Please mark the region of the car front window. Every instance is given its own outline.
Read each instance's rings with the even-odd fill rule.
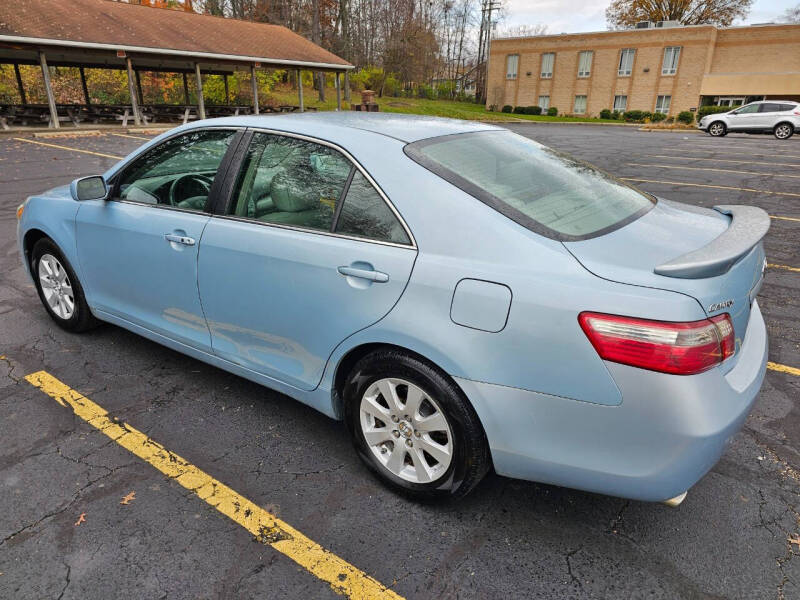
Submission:
[[[545,236],[565,241],[595,237],[622,226],[649,211],[655,203],[650,197],[594,167],[509,131],[488,131],[476,133],[459,134],[422,140],[405,146],[407,155],[433,172],[520,224]]]

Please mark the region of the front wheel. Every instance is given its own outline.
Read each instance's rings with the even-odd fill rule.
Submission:
[[[794,128],[792,124],[788,123],[780,123],[776,125],[773,131],[774,135],[778,139],[783,140],[788,139],[792,136],[794,132]]]
[[[720,121],[713,122],[708,128],[708,133],[712,136],[717,137],[721,137],[726,135],[726,128],[725,124]]]
[[[432,365],[401,351],[383,350],[366,356],[355,365],[345,386],[346,418],[358,454],[368,467],[388,486],[416,500],[428,500],[462,497],[474,488],[486,474],[491,464],[488,446],[483,429],[474,410],[455,383]]]
[[[97,321],[91,313],[85,298],[82,287],[74,271],[57,246],[49,238],[44,238],[35,243],[31,253],[31,270],[40,299],[51,318],[63,329],[74,332],[81,332],[96,326]]]

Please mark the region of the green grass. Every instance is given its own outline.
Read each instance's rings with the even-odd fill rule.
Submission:
[[[376,99],[382,112],[414,114],[470,120],[493,121],[507,121],[568,122],[621,123],[620,121],[587,117],[526,115],[487,111],[484,106],[475,103],[411,98],[382,97]],[[314,107],[320,110],[334,110],[336,106],[335,88],[327,88],[325,102],[320,102],[316,91],[307,86],[304,90],[304,104],[308,107]],[[297,91],[290,88],[281,88],[272,91],[266,101],[271,104],[280,105],[298,105]],[[355,103],[360,102],[360,93],[352,92],[351,100]],[[351,106],[343,100],[343,109],[349,110]]]

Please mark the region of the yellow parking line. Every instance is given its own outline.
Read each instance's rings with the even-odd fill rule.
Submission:
[[[123,157],[101,153],[92,151],[73,148],[71,147],[53,144],[22,138],[13,138],[14,140],[48,147],[93,155],[103,157],[121,160]]]
[[[767,162],[746,161],[742,160],[722,159],[707,157],[695,157],[680,155],[650,155],[652,154],[644,156],[655,158],[663,158],[683,160],[724,162],[729,163],[755,165],[780,166],[795,167],[800,167],[800,164]]]
[[[744,171],[728,169],[724,169],[704,167],[693,167],[681,165],[644,164],[642,163],[629,163],[629,166],[652,167],[670,169],[692,170],[699,171],[708,171],[755,175],[762,175],[772,177],[779,177],[800,178],[800,175],[783,174],[779,174],[760,172]]]
[[[800,376],[800,369],[777,363],[772,362],[768,362],[767,365],[768,369],[779,372],[790,374],[796,376]]]
[[[800,218],[791,217],[781,216],[770,215],[770,218],[778,220],[783,220],[800,222]]]
[[[800,193],[780,192],[765,190],[760,190],[749,188],[744,188],[706,184],[690,183],[686,182],[664,181],[625,177],[619,178],[626,181],[672,185],[722,189],[731,190],[778,195],[797,197],[800,197]]]
[[[110,135],[134,139],[145,140],[150,141],[152,138],[137,136],[128,134],[110,133]]]
[[[379,582],[324,548],[272,514],[252,502],[124,422],[114,422],[104,409],[43,370],[24,377],[27,381],[54,399],[63,406],[71,408],[76,415],[124,448],[145,461],[253,534],[257,541],[272,547],[297,563],[318,578],[328,583],[334,591],[355,599],[373,600],[402,598]]]
[[[771,268],[791,271],[796,272],[800,272],[800,268],[784,265],[767,263],[767,267]]]

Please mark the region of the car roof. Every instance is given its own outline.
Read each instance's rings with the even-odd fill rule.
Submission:
[[[314,136],[324,135],[328,140],[345,142],[347,133],[354,128],[406,142],[411,142],[439,136],[480,131],[500,130],[502,128],[481,122],[425,116],[393,113],[370,113],[351,111],[325,111],[276,115],[268,114],[218,118],[194,122],[189,128],[206,127],[210,125],[227,126],[239,126],[272,129]]]

